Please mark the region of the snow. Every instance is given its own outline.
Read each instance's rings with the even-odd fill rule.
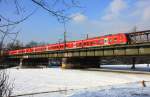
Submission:
[[[58,68],[45,68],[43,69],[8,69],[10,75],[10,79],[14,79],[14,88],[12,96],[13,95],[26,94],[31,93],[35,93],[48,91],[69,90],[67,92],[57,92],[40,94],[35,96],[36,97],[64,97],[68,96],[73,97],[90,97],[92,96],[90,95],[95,95],[91,97],[99,97],[101,96],[94,96],[97,95],[114,95],[118,93],[125,94],[129,92],[135,92],[135,97],[140,97],[136,95],[140,92],[143,95],[142,93],[147,93],[148,90],[150,90],[148,87],[144,88],[141,88],[141,84],[133,85],[137,87],[135,87],[129,91],[128,87],[126,88],[121,88],[120,86],[127,83],[133,83],[139,81],[145,80],[146,81],[150,81],[150,75],[146,74],[128,74],[108,72],[93,71],[81,70],[64,69]],[[116,88],[118,86],[119,86],[119,90],[122,90],[119,93],[118,89],[112,89],[112,86]],[[147,97],[149,96],[141,96],[143,97]],[[88,95],[84,96],[82,96],[86,94]],[[72,89],[74,90],[70,90],[68,89]],[[25,96],[23,97],[27,97],[29,96]],[[115,90],[116,90],[116,92],[115,94]],[[134,94],[132,96],[134,97]],[[103,89],[105,90],[100,90]],[[138,93],[137,90],[139,91]],[[109,96],[104,96],[107,97]],[[122,96],[125,97],[127,96]]]
[[[133,71],[132,68],[131,70],[132,65],[101,65],[101,68],[105,69],[118,70],[124,70]],[[136,69],[134,71],[150,71],[150,66],[147,64],[136,64],[135,67],[136,65]]]
[[[81,91],[74,94],[68,97],[150,97],[150,91],[149,93],[150,87],[145,87],[147,88],[112,88],[108,89],[107,87],[107,89],[99,90],[91,90]]]

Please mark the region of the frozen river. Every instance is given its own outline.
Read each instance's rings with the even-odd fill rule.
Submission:
[[[141,81],[143,80],[150,81],[150,75],[140,74],[128,74],[107,72],[95,71],[76,70],[69,69],[53,68],[45,68],[43,69],[10,69],[8,70],[11,79],[14,79],[14,86],[13,95],[23,94],[30,93],[40,92],[49,91],[61,90],[66,89],[66,90],[71,89],[81,89],[85,88],[102,87],[112,85],[120,85],[124,83],[127,83]]]

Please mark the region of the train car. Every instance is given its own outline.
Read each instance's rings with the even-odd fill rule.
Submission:
[[[34,48],[26,48],[26,53],[33,53],[34,52]]]
[[[46,47],[48,47],[48,51],[60,50],[58,49],[60,49],[60,45],[59,47],[60,44],[51,44]]]
[[[73,44],[73,48],[83,48],[83,40],[77,40],[79,41],[75,41]]]
[[[121,45],[122,44],[127,44],[128,43],[128,39],[126,35],[127,34],[121,33],[120,36],[120,41],[119,39]]]
[[[73,42],[74,44],[73,40],[72,42],[67,42],[66,45],[66,49],[71,49],[75,48]]]
[[[115,34],[104,37],[104,45],[103,43],[104,46],[109,45],[114,45],[123,44],[127,44],[127,38],[125,34],[121,33],[119,34]]]
[[[35,50],[32,52],[42,52],[47,50],[47,46],[39,46],[32,48]]]
[[[12,51],[8,51],[8,55],[14,55],[18,54],[18,51],[16,50],[10,50]]]
[[[19,52],[16,54],[22,54],[26,53],[26,50],[24,49],[23,49],[16,50]]]
[[[122,44],[127,44],[127,40],[128,42],[126,35],[127,34],[119,33],[121,34],[116,34],[110,35],[99,37],[94,38],[85,40],[84,39],[82,45],[83,43],[83,47],[88,47],[103,46],[115,45]]]
[[[127,39],[126,34],[122,33],[118,34],[111,35],[104,37],[104,46],[109,45],[114,45],[123,44],[127,44]]]
[[[65,48],[65,44],[63,43],[59,43],[59,50],[63,50]]]

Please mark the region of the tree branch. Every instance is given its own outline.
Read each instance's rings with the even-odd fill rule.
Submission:
[[[10,22],[10,23],[2,25],[0,25],[0,27],[4,27],[9,26],[16,25],[26,20],[34,14],[37,10],[36,8],[35,10],[28,15],[22,19],[14,22],[15,21],[10,21],[10,20],[3,17],[6,21]],[[1,15],[0,15],[1,18],[3,16]]]
[[[32,0],[34,3],[38,5],[42,8],[47,11],[54,16],[56,16],[58,19],[63,18],[67,19],[71,19],[71,18],[64,15],[59,11],[57,11],[51,10],[46,7],[39,2],[35,1],[37,0]]]

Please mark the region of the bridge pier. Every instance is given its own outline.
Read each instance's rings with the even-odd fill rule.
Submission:
[[[20,58],[19,67],[20,68],[22,68],[23,62],[23,58]]]
[[[70,58],[62,58],[62,68],[68,69],[75,68],[99,68],[100,58],[98,57],[78,57],[80,58],[76,57],[72,57]]]
[[[135,69],[136,58],[134,56],[132,59],[132,65],[131,69]]]
[[[48,58],[48,66],[49,68],[52,64],[52,59],[50,58]]]
[[[48,67],[55,66],[60,66],[61,64],[61,59],[59,58],[48,58]]]

